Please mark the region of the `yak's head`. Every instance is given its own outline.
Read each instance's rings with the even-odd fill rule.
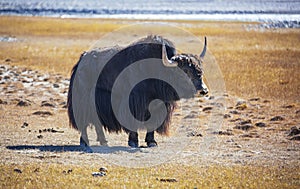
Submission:
[[[162,56],[164,65],[168,67],[175,67],[177,66],[184,71],[191,80],[193,83],[197,91],[202,95],[203,95],[207,94],[209,90],[203,80],[203,71],[202,64],[206,51],[207,42],[205,37],[204,47],[199,57],[194,55],[188,54],[181,54],[173,56],[171,59],[168,59],[165,45],[163,45],[162,52]]]

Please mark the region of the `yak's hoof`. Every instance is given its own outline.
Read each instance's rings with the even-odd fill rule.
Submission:
[[[133,148],[138,148],[139,146],[138,142],[132,141],[128,141],[128,145]]]
[[[152,147],[157,147],[158,146],[156,141],[151,141],[153,142],[147,142],[147,146],[151,148]]]
[[[85,144],[80,144],[80,146],[83,150],[84,152],[88,153],[92,153],[93,151],[90,146],[89,146]]]

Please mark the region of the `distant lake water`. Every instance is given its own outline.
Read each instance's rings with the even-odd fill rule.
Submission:
[[[115,18],[138,19],[183,20],[214,20],[237,21],[279,22],[288,24],[291,23],[295,26],[300,25],[300,0],[213,0],[204,0],[200,1],[194,0],[181,1],[165,0],[103,0],[54,0],[0,0],[0,15],[38,16],[70,18],[79,18],[83,17],[88,18]]]

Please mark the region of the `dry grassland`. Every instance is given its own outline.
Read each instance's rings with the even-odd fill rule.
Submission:
[[[243,143],[246,149],[249,141],[264,140],[263,147],[270,140],[280,146],[290,146],[294,154],[299,154],[299,141],[290,142],[286,139],[281,139],[277,141],[276,136],[282,136],[291,126],[298,125],[299,117],[293,114],[299,109],[300,79],[300,29],[255,30],[248,27],[257,23],[221,22],[185,21],[177,22],[173,21],[168,23],[184,29],[200,38],[207,35],[209,52],[214,56],[222,72],[228,94],[245,99],[260,97],[262,102],[265,98],[267,103],[259,102],[257,106],[263,109],[248,109],[245,116],[256,116],[258,121],[259,116],[264,116],[268,119],[278,114],[287,114],[286,117],[292,120],[284,120],[285,125],[280,122],[275,122],[269,130],[257,128],[253,133],[261,135],[261,138],[238,138],[245,131],[235,131],[234,136]],[[83,165],[79,164],[48,163],[52,160],[41,159],[40,163],[24,163],[20,157],[32,158],[21,153],[9,151],[9,157],[14,156],[14,160],[21,163],[0,163],[0,188],[300,188],[299,163],[290,163],[283,159],[279,162],[271,161],[264,166],[264,162],[248,165],[192,165],[164,164],[147,168],[133,169],[111,165],[103,165],[108,167],[108,174],[104,177],[92,177],[90,173],[96,171],[102,164],[89,166],[89,161]],[[69,19],[26,17],[2,17],[0,19],[0,36],[14,37],[18,40],[14,42],[0,42],[0,61],[2,65],[12,65],[37,70],[41,73],[61,74],[65,77],[69,77],[72,68],[82,52],[88,50],[93,44],[105,34],[124,26],[144,22],[140,21],[99,19]],[[43,141],[36,138],[34,132],[22,137],[25,131],[19,128],[26,115],[31,115],[28,119],[31,126],[35,130],[57,124],[68,134],[67,118],[65,109],[60,109],[51,117],[36,118],[30,114],[39,109],[39,105],[18,108],[14,105],[0,105],[1,114],[0,125],[2,130],[9,125],[9,131],[15,129],[19,138],[25,137],[28,142],[51,144],[51,138],[46,137]],[[14,145],[14,139],[7,139],[3,138],[1,149],[8,145]],[[79,135],[73,132],[71,144],[78,142]],[[71,162],[72,154],[60,152],[62,159],[67,156]],[[272,107],[279,107],[277,103],[292,107],[278,110]],[[289,153],[284,151],[292,162],[297,162],[297,157],[292,157]],[[84,154],[75,154],[80,158],[92,156]],[[226,142],[228,136],[220,136]],[[0,100],[5,99],[1,92]],[[116,41],[112,40],[111,45],[115,45]],[[177,36],[179,42],[183,36]],[[235,115],[231,119],[236,119],[239,115]],[[6,137],[13,137],[13,133]],[[66,139],[62,135],[60,140]],[[31,134],[35,139],[30,139]],[[187,47],[189,42],[184,43]],[[134,31],[130,34],[135,35]]]

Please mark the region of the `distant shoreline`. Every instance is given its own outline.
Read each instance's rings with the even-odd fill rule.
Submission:
[[[0,10],[0,16],[24,16],[43,17],[66,18],[92,18],[115,19],[119,19],[142,20],[163,20],[170,21],[179,20],[184,21],[182,20],[190,21],[188,20],[195,21],[229,21],[252,22],[263,22],[261,23],[270,22],[300,22],[300,14],[286,14],[264,13],[233,13],[223,14],[217,13],[195,14],[93,14],[71,13],[67,14],[61,13],[40,13],[42,12],[36,13],[17,13],[1,12]]]

